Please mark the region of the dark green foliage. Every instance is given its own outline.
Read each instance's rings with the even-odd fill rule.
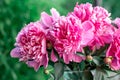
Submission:
[[[59,63],[55,63],[54,68],[54,72],[55,80],[59,80],[63,75],[64,71],[64,65],[62,63],[58,62]]]
[[[50,74],[46,74],[44,73],[44,69],[42,66],[37,73],[31,68],[30,68],[24,63],[19,62],[18,59],[14,59],[10,57],[10,52],[13,47],[14,49],[15,38],[17,34],[24,25],[29,23],[30,22],[35,21],[40,19],[40,13],[43,11],[45,11],[49,13],[50,15],[50,11],[49,10],[53,7],[57,9],[62,15],[66,15],[68,12],[73,11],[73,7],[75,6],[76,2],[83,2],[81,3],[91,2],[92,4],[92,0],[0,0],[0,80],[48,80],[48,78],[50,78]],[[120,0],[103,0],[103,6],[112,13],[113,20],[116,16],[120,17],[119,4],[120,6]],[[67,77],[70,76],[70,77],[75,79],[77,75],[74,73],[75,74],[69,73],[70,74],[65,73],[66,78]],[[81,70],[84,70],[85,66],[84,67],[85,62],[80,63],[84,66],[79,66]],[[101,74],[103,75],[101,71],[96,72],[96,76]],[[99,62],[96,62],[94,58],[94,63],[99,64]],[[115,74],[115,72],[109,72],[107,73]],[[107,80],[101,78],[105,78],[100,76],[101,80]],[[113,75],[113,77],[117,77],[119,75]],[[91,74],[89,71],[88,73],[91,75]],[[78,73],[81,75],[82,75],[82,73]],[[54,80],[53,79],[49,79],[52,80]],[[95,80],[95,78],[93,79]],[[111,80],[113,80],[112,78]],[[117,80],[116,78],[115,80]],[[86,75],[85,76],[86,78]]]
[[[112,19],[115,19],[116,17],[120,17],[120,13],[119,9],[120,5],[120,0],[103,0],[103,7],[104,7],[111,13]]]

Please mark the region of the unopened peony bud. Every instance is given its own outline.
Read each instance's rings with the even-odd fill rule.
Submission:
[[[106,64],[110,64],[112,61],[112,57],[106,57],[105,59],[104,57],[104,61]]]
[[[49,74],[50,73],[49,70],[45,69],[44,72],[45,74]]]
[[[86,57],[86,61],[91,62],[93,59],[94,58],[90,55],[87,55]]]

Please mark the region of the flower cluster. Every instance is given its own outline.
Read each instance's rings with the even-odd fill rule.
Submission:
[[[46,50],[46,39],[45,32],[42,30],[40,22],[33,22],[35,23],[31,23],[25,26],[19,33],[16,39],[16,43],[15,44],[16,48],[15,48],[11,51],[11,55],[12,57],[16,57],[21,58],[18,60],[26,62],[26,64],[27,64],[32,67],[34,67],[35,70],[38,70],[41,65],[44,65],[42,66],[47,67],[48,63],[48,54]]]
[[[107,10],[102,7],[98,6],[94,7],[89,3],[85,3],[87,4],[79,4],[81,5],[76,4],[74,8],[73,12],[69,12],[67,16],[60,16],[59,12],[55,9],[53,8],[49,11],[51,11],[51,15],[47,14],[46,12],[42,12],[41,14],[41,18],[40,20],[36,22],[32,22],[24,27],[18,34],[16,38],[15,48],[11,51],[11,56],[14,57],[19,58],[19,60],[24,62],[29,65],[28,66],[32,67],[37,71],[41,65],[42,66],[47,67],[49,61],[56,62],[60,60],[62,60],[65,64],[69,64],[70,62],[74,62],[79,63],[87,57],[81,55],[77,52],[84,53],[84,47],[89,47],[91,51],[92,50],[97,50],[103,47],[107,44],[111,44],[106,52],[106,57],[110,58],[112,60],[109,64],[110,68],[114,70],[119,70],[120,68],[120,35],[119,37],[120,29],[120,19],[118,18],[113,21],[110,18],[110,14]],[[112,25],[112,23],[114,24],[116,25]]]
[[[120,32],[120,18],[116,18],[113,22],[115,23],[118,29],[116,30],[113,36],[113,41],[111,42],[106,54],[106,56],[111,58],[112,62],[111,60],[110,67],[114,70],[119,70],[120,68],[120,34],[119,36]]]

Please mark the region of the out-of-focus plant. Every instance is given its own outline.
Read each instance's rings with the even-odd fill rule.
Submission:
[[[29,24],[24,26],[21,31],[17,34],[15,45],[14,43],[15,48],[12,49],[11,53],[10,53],[12,57],[19,58],[19,61],[25,62],[29,67],[33,67],[36,72],[40,69],[38,68],[44,67],[44,73],[48,74],[50,76],[49,79],[60,80],[64,80],[62,79],[69,80],[69,79],[76,80],[111,80],[115,79],[119,80],[120,68],[120,38],[119,34],[120,32],[120,18],[116,18],[115,20],[111,20],[110,16],[111,14],[104,8],[99,6],[100,2],[98,0],[94,0],[94,4],[92,7],[92,4],[88,3],[84,4],[80,4],[80,6],[77,2],[76,5],[73,10],[73,11],[69,12],[66,16],[61,16],[58,11],[54,8],[50,9],[51,15],[47,14],[46,12],[42,12],[40,20],[38,20],[34,22],[29,23]]]
[[[10,54],[9,56],[10,51],[13,47],[13,43],[14,45],[16,35],[21,28],[23,26],[31,21],[34,21],[39,19],[40,17],[40,13],[43,11],[49,12],[49,9],[53,7],[60,9],[62,14],[65,14],[67,11],[63,8],[60,7],[60,5],[64,3],[64,1],[44,0],[0,0],[0,80],[7,80],[5,79],[14,80],[39,80],[40,77],[43,80],[47,80],[49,76],[49,75],[44,74],[43,69],[42,67],[38,72],[39,73],[35,73],[32,69],[28,69],[25,64],[19,64],[17,60],[15,60],[11,59]],[[39,75],[37,74],[41,74],[41,76]]]
[[[46,11],[46,12],[50,13],[49,10],[50,8],[54,7],[63,15],[67,14],[69,11],[73,11],[73,8],[76,3],[77,2],[84,3],[88,2],[92,2],[92,0],[0,0],[0,80],[7,80],[5,79],[13,80],[42,80],[47,80],[50,75],[48,74],[44,74],[43,71],[43,67],[41,67],[37,73],[32,70],[33,69],[27,68],[28,67],[24,64],[18,63],[18,60],[12,59],[9,54],[11,49],[13,48],[13,43],[14,45],[16,34],[17,36],[18,31],[20,31],[21,27],[30,22],[31,21],[35,21],[39,19],[40,18],[40,14],[42,11]],[[118,0],[103,0],[103,6],[113,14],[111,16],[114,18],[118,16],[120,17],[119,7],[120,1]],[[49,66],[47,71],[45,69],[45,72],[54,71],[51,68],[51,66]],[[42,75],[39,75],[40,74]],[[71,74],[70,75],[71,77]]]

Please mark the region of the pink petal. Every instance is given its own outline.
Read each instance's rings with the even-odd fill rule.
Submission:
[[[106,57],[112,56],[116,56],[115,55],[116,50],[117,50],[115,45],[111,44],[110,45],[106,53]]]
[[[74,62],[81,62],[82,61],[82,57],[76,54],[74,54],[73,59]]]
[[[48,55],[47,53],[43,55],[42,58],[41,63],[39,65],[41,66],[41,64],[46,68],[48,65],[48,60],[49,62]]]
[[[110,65],[110,67],[114,70],[119,70],[120,69],[120,65],[118,65],[118,62],[115,58]]]
[[[109,43],[112,42],[112,38],[114,38],[110,35],[104,35],[100,37],[102,41],[103,40],[105,43]]]
[[[120,49],[119,47],[115,55],[115,57],[118,59],[116,60],[120,60]]]
[[[91,42],[94,37],[94,33],[91,31],[86,32],[84,31],[81,36],[82,36],[81,43],[81,45],[86,46],[90,43],[90,40]]]
[[[52,14],[52,18],[55,20],[59,18],[60,16],[59,12],[56,12],[58,11],[54,8],[53,8],[50,10]]]
[[[21,50],[17,47],[13,49],[12,50],[10,53],[11,57],[19,58],[21,56],[20,51]]]
[[[44,55],[46,52],[46,39],[44,38],[41,42],[42,46],[41,51]]]
[[[120,27],[120,18],[116,18],[113,22],[118,25],[117,26],[119,29]]]
[[[91,22],[87,21],[86,21],[82,24],[83,30],[82,34],[81,37],[82,35],[81,45],[85,46],[88,45],[89,42],[93,39],[95,34],[94,33],[94,29],[95,29],[93,24]]]
[[[51,60],[54,62],[58,61],[58,59],[54,53],[54,51],[52,49],[51,56]]]
[[[38,70],[40,66],[38,65],[40,64],[34,61],[27,61],[27,63],[29,67],[33,67],[35,71],[39,71]]]
[[[69,64],[69,59],[68,54],[63,54],[63,58],[65,63],[68,64]]]
[[[52,20],[51,15],[50,17],[47,13],[43,12],[41,14],[41,20],[45,26],[50,27],[52,24]]]
[[[86,21],[82,23],[82,26],[84,31],[88,31],[89,30],[94,31],[95,29],[94,25],[89,21]]]

